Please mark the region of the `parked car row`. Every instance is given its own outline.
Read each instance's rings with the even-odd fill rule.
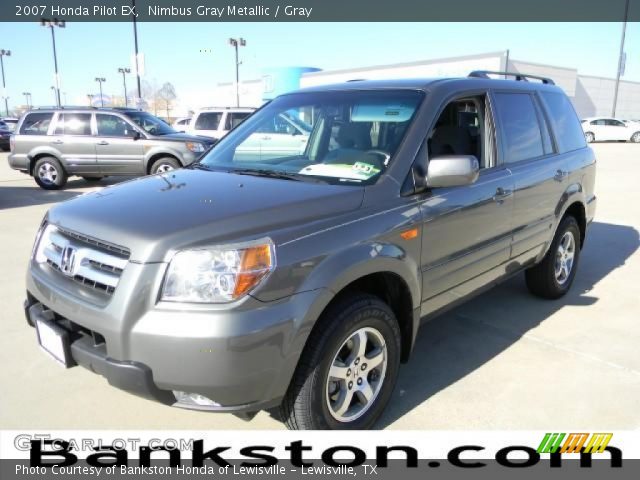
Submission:
[[[636,143],[640,143],[640,123],[629,120],[625,121],[607,117],[590,117],[581,120],[582,127],[585,134],[586,141],[590,143],[598,141],[630,141]]]

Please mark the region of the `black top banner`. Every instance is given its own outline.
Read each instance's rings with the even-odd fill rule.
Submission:
[[[0,5],[0,22],[29,22],[55,18],[69,22],[116,22],[131,21],[134,14],[137,21],[168,22],[184,21],[203,22],[357,22],[454,21],[458,22],[487,21],[551,21],[614,22],[623,21],[626,17],[628,21],[640,21],[640,0],[238,0],[7,0],[1,0]],[[545,41],[542,37],[531,41]]]

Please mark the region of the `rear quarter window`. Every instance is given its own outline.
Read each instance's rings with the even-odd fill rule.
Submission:
[[[585,136],[579,120],[572,105],[567,96],[561,93],[543,92],[541,97],[546,108],[549,113],[549,120],[555,133],[557,143],[560,153],[562,153],[582,148],[586,146]]]
[[[44,111],[40,113],[31,113],[26,116],[21,126],[19,133],[25,135],[46,135],[53,116],[52,112],[45,113]]]

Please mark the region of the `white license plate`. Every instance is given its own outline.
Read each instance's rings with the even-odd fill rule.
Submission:
[[[47,323],[42,321],[36,320],[36,326],[40,347],[55,360],[62,365],[66,367],[69,365],[67,354],[68,345],[66,345],[67,340],[64,332],[54,328]]]

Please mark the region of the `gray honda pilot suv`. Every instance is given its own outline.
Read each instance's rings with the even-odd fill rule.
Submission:
[[[531,293],[545,298],[558,299],[571,288],[596,202],[594,193],[595,159],[568,98],[552,81],[517,74],[517,80],[495,79],[487,72],[473,72],[469,78],[424,80],[358,81],[282,94],[242,123],[192,166],[94,191],[50,209],[38,232],[28,270],[26,312],[29,324],[36,327],[39,345],[67,368],[79,364],[105,377],[115,387],[176,407],[238,414],[249,418],[260,409],[276,410],[290,429],[359,429],[372,427],[392,396],[401,362],[408,362],[421,322],[523,270]],[[312,126],[303,152],[273,153],[261,143],[262,131],[284,114]]]
[[[140,110],[123,108],[103,109],[66,107],[62,109],[38,109],[27,112],[20,120],[11,141],[11,151],[8,162],[12,168],[32,175],[39,186],[50,190],[64,187],[69,175],[78,175],[89,181],[97,181],[106,176],[119,175],[142,175],[164,172],[191,164],[216,142],[211,138],[178,133],[162,120]]]

